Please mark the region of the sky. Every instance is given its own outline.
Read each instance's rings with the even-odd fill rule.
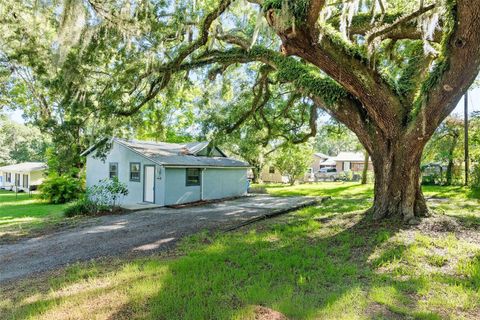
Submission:
[[[480,111],[480,88],[476,88],[476,89],[469,91],[469,112],[476,111]],[[14,121],[20,123],[24,123],[22,116],[22,112],[18,110],[16,111],[6,111],[7,115]],[[464,99],[462,98],[458,104],[456,108],[452,113],[458,116],[459,118],[463,118],[464,108]]]

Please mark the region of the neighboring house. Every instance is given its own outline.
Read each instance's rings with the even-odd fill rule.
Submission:
[[[282,175],[278,169],[273,165],[265,165],[261,171],[260,176],[261,181],[265,183],[288,183],[288,177]]]
[[[128,187],[129,192],[123,202],[124,204],[153,203],[163,206],[247,195],[247,174],[248,164],[228,157],[219,149],[210,147],[209,142],[200,142],[180,144],[172,143],[158,143],[143,141],[130,141],[114,138],[112,142],[112,147],[104,160],[95,158],[93,153],[95,146],[90,148],[81,155],[87,156],[87,166],[86,179],[87,187],[91,187],[103,179],[116,177]]]
[[[329,156],[322,153],[314,153],[312,162],[311,167],[313,173],[318,172],[322,167],[322,163],[326,161],[326,160],[330,158]]]
[[[266,165],[262,170],[260,176],[261,180],[266,183],[288,183],[288,177],[284,176],[272,165]],[[312,162],[304,177],[302,181],[306,182],[307,181],[314,181],[314,173],[318,171],[321,167],[322,162],[330,157],[321,153],[314,153],[312,157]]]
[[[335,168],[336,166],[336,164],[335,157],[330,157],[320,163],[320,169],[325,168]],[[318,173],[318,170],[317,171]]]
[[[359,172],[363,171],[364,165],[365,155],[361,152],[340,152],[337,156],[332,159],[335,160],[337,172],[342,172],[346,171]],[[369,160],[368,170],[373,170],[373,165],[370,159]]]
[[[0,188],[8,190],[15,190],[24,191],[35,190],[43,181],[44,177],[44,173],[47,168],[47,164],[40,162],[26,162],[22,163],[0,167]]]

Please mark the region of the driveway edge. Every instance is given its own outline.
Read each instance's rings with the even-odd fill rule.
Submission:
[[[268,219],[304,208],[320,204],[332,198],[328,196],[326,197],[312,197],[310,201],[307,201],[298,205],[286,209],[282,209],[274,210],[266,214],[249,219],[241,223],[227,228],[222,230],[224,233],[236,230],[240,228],[259,221]]]

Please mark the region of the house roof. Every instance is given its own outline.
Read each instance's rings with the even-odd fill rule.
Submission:
[[[365,160],[365,156],[364,153],[360,152],[341,152],[333,159],[336,161],[345,161],[362,162]]]
[[[47,169],[47,165],[45,163],[41,162],[25,162],[23,163],[22,163],[11,165],[0,167],[0,171],[5,172],[27,172],[38,171],[42,170]]]
[[[175,167],[175,166],[182,167],[249,167],[249,164],[238,160],[226,157],[215,157],[197,156],[196,154],[206,148],[209,144],[209,142],[174,143],[154,142],[131,140],[125,140],[117,138],[113,140],[161,165]]]
[[[329,158],[319,164],[321,165],[328,166],[332,166],[336,164],[335,158],[331,157]]]
[[[325,154],[321,153],[314,153],[314,156],[325,159],[329,158],[329,156]]]

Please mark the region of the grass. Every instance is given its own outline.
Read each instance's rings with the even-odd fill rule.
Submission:
[[[30,196],[26,193],[18,193],[18,195],[10,191],[0,190],[0,240],[9,240],[28,235],[52,225],[63,219],[63,210],[69,205],[55,205],[47,203],[39,199],[38,195],[34,194]]]
[[[278,312],[293,319],[478,319],[480,314],[480,247],[478,202],[463,189],[436,187],[425,188],[426,197],[449,198],[447,202],[432,202],[440,214],[425,220],[418,226],[409,228],[386,221],[376,223],[362,213],[372,202],[372,187],[349,183],[326,183],[290,187],[268,186],[268,191],[276,196],[295,195],[330,195],[333,199],[319,206],[307,208],[244,228],[236,232],[224,234],[201,233],[186,239],[172,256],[124,260],[119,259],[79,264],[67,268],[50,277],[31,280],[4,289],[0,298],[0,317],[15,319],[69,319],[73,318],[120,319],[249,319]]]

